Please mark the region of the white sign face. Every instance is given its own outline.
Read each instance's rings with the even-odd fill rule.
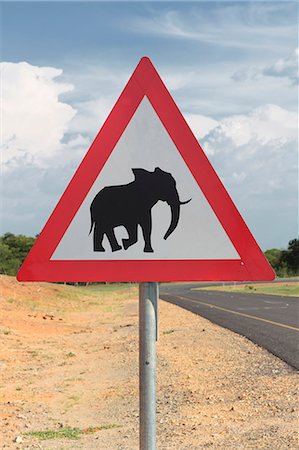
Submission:
[[[50,260],[225,260],[236,260],[240,257],[192,175],[159,118],[145,96],[118,142],[53,254]],[[145,241],[140,224],[137,227],[137,239],[131,237],[123,219],[117,217],[127,211],[131,218],[131,228],[138,207],[135,196],[130,194],[126,186],[134,181],[135,177],[132,169],[143,169],[153,174],[136,171],[138,179],[137,190],[142,186],[153,193],[152,202],[156,202],[151,209],[152,222],[151,239],[151,248],[145,249]],[[165,234],[169,228],[172,218],[171,208],[167,202],[161,200],[169,197],[161,190],[171,189],[169,173],[176,182],[176,189],[181,203],[191,199],[191,202],[180,205],[180,213],[177,225],[168,237],[164,239]],[[115,225],[113,229],[117,243],[112,245],[105,233],[95,252],[93,240],[96,226],[99,240],[102,216],[107,221]],[[157,171],[165,181],[158,184],[155,177]],[[103,204],[103,193],[95,200],[96,195],[105,188],[105,199]],[[122,204],[117,205],[116,199],[117,193],[122,197]],[[91,232],[91,208],[94,221]],[[134,184],[129,187],[130,192],[134,192]],[[123,186],[112,190],[112,186]],[[98,205],[102,200],[102,206]]]

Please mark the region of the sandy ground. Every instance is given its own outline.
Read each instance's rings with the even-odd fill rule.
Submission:
[[[0,276],[0,393],[1,397],[0,416],[1,421],[0,440],[3,449],[38,449],[133,450],[138,448],[138,290],[128,286],[117,293],[101,292],[96,293],[63,285],[17,283],[12,277]],[[159,328],[157,384],[157,424],[158,446],[159,450],[240,449],[298,449],[298,402],[296,397],[298,381],[296,372],[280,360],[246,339],[179,308],[161,301],[159,307]],[[49,430],[64,430],[67,426],[81,430],[80,439],[58,438],[42,440],[25,433]]]

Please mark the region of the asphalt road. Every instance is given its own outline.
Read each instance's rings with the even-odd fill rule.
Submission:
[[[164,300],[177,305],[202,316],[219,325],[245,336],[255,343],[266,349],[292,366],[299,370],[299,299],[294,297],[286,297],[269,295],[233,293],[203,290],[194,290],[200,284],[161,284],[159,297]]]

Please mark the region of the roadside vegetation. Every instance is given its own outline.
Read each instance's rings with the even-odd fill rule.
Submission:
[[[265,255],[275,272],[278,277],[290,277],[299,275],[299,239],[294,239],[289,242],[287,250],[274,248],[272,249],[266,250]]]
[[[286,282],[270,283],[243,284],[227,285],[223,284],[222,286],[210,286],[207,288],[203,287],[194,289],[197,290],[206,289],[215,291],[236,292],[244,293],[261,294],[277,295],[282,296],[295,297],[299,297],[299,281],[290,283]]]
[[[7,233],[0,237],[0,273],[2,274],[15,276],[34,243],[36,238],[32,237],[28,237],[23,235],[15,235],[11,233]]]
[[[22,235],[15,235],[11,233],[6,233],[0,237],[0,273],[2,274],[14,276],[16,275],[25,258],[33,245],[37,237],[30,237]],[[288,277],[299,276],[299,239],[293,239],[289,241],[288,249],[281,249],[273,248],[265,251],[265,255],[278,277]],[[86,284],[84,283],[75,283],[78,284]]]

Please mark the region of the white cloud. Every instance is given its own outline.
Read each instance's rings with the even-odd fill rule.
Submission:
[[[2,192],[2,225],[3,231],[21,232],[30,234],[37,233],[60,197],[101,126],[116,99],[112,96],[113,86],[120,81],[120,77],[111,77],[109,91],[102,98],[75,102],[80,111],[61,99],[61,94],[71,93],[75,86],[60,81],[63,71],[52,67],[37,67],[26,62],[16,63],[1,63],[2,81],[2,140],[1,144]],[[110,77],[107,71],[101,72],[101,83]],[[88,73],[87,75],[94,79],[94,73]]]
[[[215,127],[208,139],[209,148],[208,152],[213,153],[216,146],[222,139],[229,140],[234,147],[240,147],[251,144],[253,140],[256,144],[263,145],[273,141],[285,142],[297,139],[297,114],[286,110],[276,105],[269,104],[255,109],[247,115],[237,115],[226,118],[221,121],[215,130]],[[256,153],[256,147],[251,149],[251,153]]]
[[[186,121],[193,132],[197,139],[200,139],[207,135],[209,132],[217,126],[219,122],[210,117],[204,116],[197,114],[185,114]]]
[[[236,115],[224,119],[204,137],[202,144],[204,149],[218,169],[221,176],[226,186],[242,185],[242,189],[236,194],[240,197],[248,198],[259,193],[272,193],[276,191],[289,191],[296,195],[297,147],[297,135],[298,131],[297,114],[286,110],[276,105],[265,105],[251,111],[248,115]]]
[[[187,67],[183,68],[180,66],[178,66],[174,68],[172,66],[171,70],[166,68],[163,72],[163,78],[165,81],[167,88],[171,91],[182,89],[186,87],[193,87],[201,83],[201,79],[197,70],[191,70]]]
[[[263,71],[263,75],[269,76],[286,77],[294,84],[298,83],[298,68],[299,70],[298,64],[299,50],[297,47],[291,55],[285,58],[282,58],[278,60],[272,65],[267,66]]]
[[[266,77],[255,70],[257,76],[247,79],[245,74],[244,82],[237,83],[231,79],[232,75],[239,66],[239,62],[227,62],[219,59],[216,65],[202,65],[197,61],[198,66],[190,66],[186,64],[170,66],[162,63],[157,67],[162,78],[177,104],[186,117],[189,114],[198,114],[207,116],[217,119],[226,116],[247,113],[261,105],[270,103],[278,105],[287,110],[295,110],[297,107],[297,99],[293,87],[289,85],[288,80],[277,77]]]
[[[68,132],[73,133],[80,133],[86,135],[86,134],[94,138],[96,136],[111,110],[112,107],[116,101],[117,97],[114,95],[107,94],[97,98],[76,103],[76,107],[78,112],[69,125]]]
[[[1,63],[2,81],[2,118],[1,166],[2,170],[1,185],[1,207],[3,232],[8,230],[31,234],[39,232],[42,226],[62,193],[91,142],[91,138],[83,136],[79,132],[68,133],[71,120],[76,116],[76,110],[68,104],[60,100],[59,96],[72,90],[74,86],[58,81],[63,71],[52,67],[39,67],[31,65],[25,62],[19,63]]]
[[[298,84],[298,72],[299,68],[298,63],[299,49],[297,48],[288,56],[277,60],[270,64],[257,67],[251,66],[240,69],[233,73],[231,77],[234,81],[239,82],[244,82],[250,80],[259,80],[263,77],[274,77],[285,78],[289,80],[293,84]]]
[[[59,96],[74,89],[72,85],[59,82],[55,79],[62,74],[62,70],[51,67],[39,67],[31,65],[25,62],[17,63],[3,62],[1,66],[2,80],[2,103],[1,107],[3,116],[2,127],[2,158],[3,168],[11,167],[25,161],[40,164],[47,158],[53,156],[60,146],[63,136],[76,112],[69,104],[60,101]]]
[[[298,159],[297,114],[274,105],[265,105],[251,111],[248,115],[236,115],[223,119],[200,141],[204,150],[208,155],[211,162],[253,234],[264,250],[268,248],[287,245],[287,239],[295,237],[298,231]]]

